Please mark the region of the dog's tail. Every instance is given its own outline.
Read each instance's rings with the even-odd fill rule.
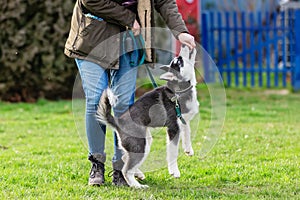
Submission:
[[[112,128],[117,129],[118,126],[117,125],[115,118],[112,116],[111,111],[111,107],[115,105],[117,101],[117,97],[115,96],[114,95],[110,89],[109,88],[105,90],[104,90],[101,97],[99,102],[98,107],[96,114],[96,119],[100,122],[107,125],[110,125]]]

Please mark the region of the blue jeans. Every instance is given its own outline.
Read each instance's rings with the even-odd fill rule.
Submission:
[[[137,67],[130,66],[124,56],[121,56],[119,61],[120,66],[120,70],[107,70],[95,63],[88,61],[79,59],[75,59],[81,77],[83,90],[84,90],[86,101],[86,110],[85,117],[86,131],[90,155],[97,155],[97,156],[103,164],[106,160],[105,147],[106,126],[100,123],[96,120],[95,115],[99,101],[103,91],[109,86],[109,74],[110,76],[110,86],[113,92],[118,97],[118,101],[115,107],[113,107],[114,115],[117,117],[127,110],[134,102],[134,97],[137,73]],[[113,163],[121,160],[122,152],[118,147],[118,143],[116,133],[114,133],[114,150]]]

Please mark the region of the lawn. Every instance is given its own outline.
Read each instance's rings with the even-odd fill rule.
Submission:
[[[227,110],[225,123],[222,133],[213,149],[209,152],[205,158],[199,157],[197,153],[203,146],[203,134],[210,124],[210,97],[206,89],[200,87],[198,91],[201,104],[201,120],[197,129],[194,129],[193,144],[196,155],[192,157],[184,156],[181,150],[179,161],[179,166],[181,170],[181,178],[173,179],[169,175],[164,162],[152,162],[156,168],[145,173],[146,179],[143,183],[148,184],[151,188],[143,190],[130,189],[125,187],[119,188],[113,187],[108,173],[111,169],[110,159],[112,146],[111,131],[107,135],[107,150],[108,158],[106,170],[106,184],[101,187],[87,187],[87,182],[90,165],[87,159],[87,153],[86,142],[75,126],[72,108],[72,101],[64,101],[54,102],[41,100],[34,104],[20,104],[0,103],[0,199],[300,199],[300,172],[299,168],[300,136],[300,94],[287,94],[281,90],[245,89],[227,89]],[[162,129],[154,133],[153,151],[163,158],[164,154],[165,135]],[[154,157],[150,157],[151,162]]]

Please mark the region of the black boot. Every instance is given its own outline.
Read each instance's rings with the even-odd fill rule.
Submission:
[[[89,179],[88,184],[92,186],[99,186],[103,184],[104,184],[105,179],[104,178],[104,173],[105,171],[104,164],[97,159],[97,157],[93,155],[91,155],[87,158],[91,161],[92,165],[92,167],[90,171]]]
[[[113,177],[112,181],[113,185],[118,186],[129,186],[126,181],[123,175],[122,171],[118,170],[113,170],[113,172],[112,177]]]
[[[113,177],[112,181],[113,185],[120,186],[129,186],[126,181],[121,170],[123,168],[124,162],[121,160],[118,161],[113,163],[113,172],[112,177]]]

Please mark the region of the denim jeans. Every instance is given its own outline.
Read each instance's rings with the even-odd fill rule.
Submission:
[[[109,86],[110,86],[113,92],[117,97],[118,101],[115,107],[113,107],[114,115],[117,117],[127,110],[134,102],[134,97],[137,74],[137,67],[130,66],[125,58],[126,54],[121,56],[119,61],[120,66],[120,70],[107,70],[95,63],[88,61],[79,59],[75,59],[81,77],[83,90],[84,90],[86,101],[85,121],[86,127],[86,131],[90,155],[100,155],[100,161],[104,163],[106,159],[105,148],[105,144],[106,126],[100,123],[96,120],[95,115],[99,101],[103,91]],[[114,133],[114,150],[113,163],[121,160],[122,152],[118,147],[118,143],[116,133]],[[109,81],[109,74],[110,76],[110,84]]]

